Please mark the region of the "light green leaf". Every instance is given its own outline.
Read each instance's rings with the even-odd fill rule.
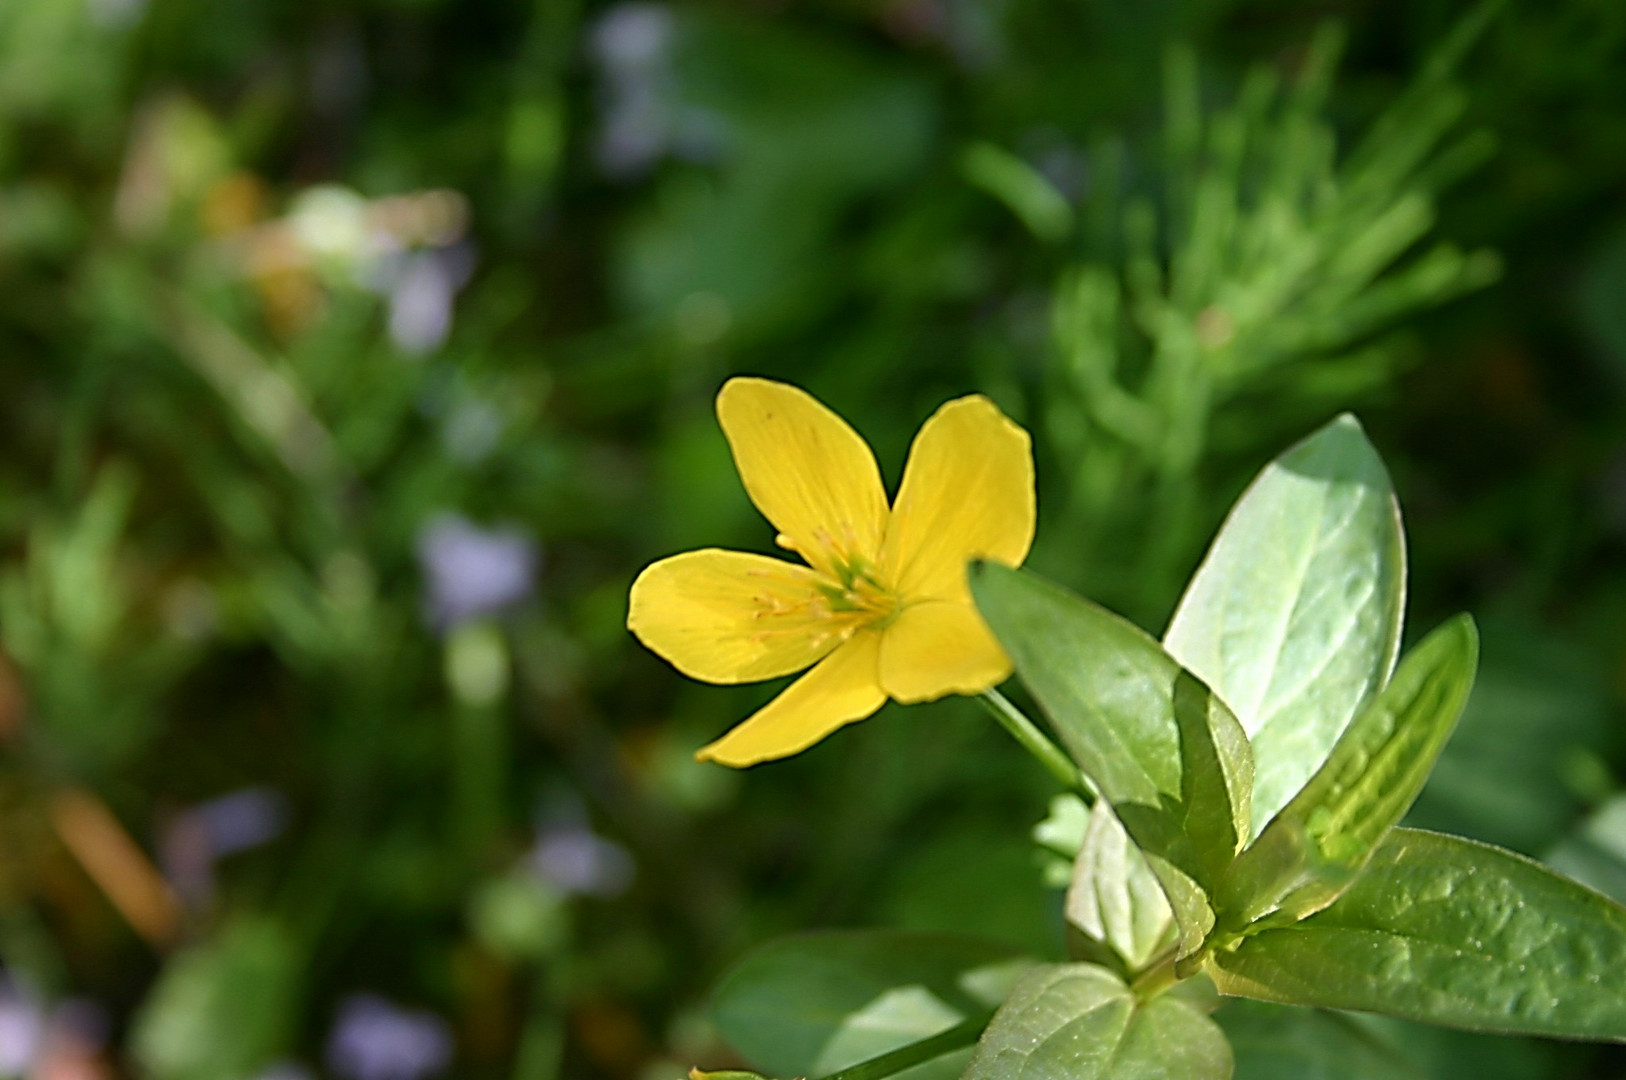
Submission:
[[[1554,869],[1619,902],[1626,903],[1626,795],[1616,795],[1600,807],[1568,837],[1547,854],[1545,861]]]
[[[975,142],[967,148],[961,158],[961,171],[967,180],[1007,206],[1038,239],[1051,242],[1064,239],[1073,227],[1074,217],[1071,206],[1044,174],[1019,157],[989,142]]]
[[[1100,799],[1092,809],[1066,898],[1066,915],[1071,924],[1117,953],[1131,975],[1140,972],[1158,951],[1169,943],[1174,929],[1173,914],[1156,876],[1105,801]]]
[[[1209,955],[1210,973],[1223,993],[1286,1003],[1370,1011],[1433,1024],[1500,1033],[1626,1041],[1626,908],[1519,855],[1464,839],[1407,829],[1392,830],[1357,881],[1330,907],[1293,926],[1266,930]]]
[[[1214,923],[1209,897],[1249,833],[1249,797],[1252,786],[1252,758],[1244,731],[1224,703],[1139,628],[1102,608],[1032,574],[988,562],[972,563],[971,587],[981,613],[1013,661],[1015,669],[1049,717],[1067,750],[1099,789],[1159,877],[1180,927],[1182,956],[1192,954]]]
[[[1045,884],[1052,888],[1066,888],[1072,880],[1076,859],[1083,845],[1091,815],[1091,807],[1075,794],[1066,791],[1051,798],[1048,816],[1032,829],[1032,838],[1040,849]]]
[[[1227,1080],[1232,1074],[1232,1052],[1221,1030],[1207,1017],[1174,996],[1165,995],[1143,1003],[1112,973],[1093,964],[1052,965],[1029,972],[1017,985],[984,1034],[963,1080],[1164,1080]]]
[[[844,931],[802,934],[772,942],[748,954],[720,982],[713,997],[712,1016],[720,1034],[759,1071],[780,1076],[821,1076],[936,1035],[973,1017],[985,1015],[1002,1001],[1017,977],[1030,963],[1009,947],[954,935],[887,931]],[[964,1067],[964,1056],[945,1058],[902,1074],[913,1080],[954,1079]]]
[[[1355,418],[1346,413],[1287,451],[1264,469],[1237,502],[1183,596],[1164,639],[1167,650],[1225,700],[1251,738],[1256,762],[1252,808],[1255,831],[1260,831],[1315,771],[1364,701],[1382,685],[1393,668],[1399,646],[1405,595],[1405,550],[1399,511],[1385,467]]]
[[[1235,932],[1266,916],[1273,922],[1294,921],[1326,906],[1354,879],[1384,835],[1399,822],[1423,788],[1434,763],[1454,729],[1471,690],[1477,665],[1478,640],[1472,619],[1464,614],[1444,624],[1408,654],[1392,681],[1366,706],[1344,733],[1319,771],[1235,862],[1220,890],[1220,923]]]
[[[292,1023],[300,961],[297,948],[284,927],[268,918],[239,918],[211,940],[188,947],[169,962],[137,1014],[132,1039],[132,1052],[145,1074],[157,1080],[248,1080],[284,1050]]]

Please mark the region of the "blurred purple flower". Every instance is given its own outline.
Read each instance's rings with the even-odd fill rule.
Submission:
[[[595,834],[582,823],[552,825],[542,832],[528,858],[529,867],[545,881],[564,893],[605,897],[619,895],[630,885],[635,871],[633,860],[623,848]]]
[[[15,1077],[27,1073],[39,1052],[44,1038],[46,1019],[40,1005],[7,977],[0,976],[0,1077]]]
[[[674,34],[673,14],[666,5],[640,0],[612,5],[600,19],[592,33],[592,47],[599,61],[613,77],[624,77],[636,74],[651,74],[665,69],[670,61],[669,53]]]
[[[259,846],[277,837],[285,829],[287,814],[286,799],[274,789],[258,786],[239,790],[195,806],[170,821],[160,843],[161,862],[167,879],[182,899],[195,908],[207,907],[213,900],[215,885],[214,867],[216,859]]]
[[[535,541],[518,529],[484,529],[458,515],[444,514],[431,518],[419,533],[418,554],[428,584],[428,615],[432,624],[442,630],[467,620],[499,612],[527,598],[533,590],[540,557]]]
[[[369,994],[358,994],[341,1001],[337,1018],[327,1044],[325,1058],[329,1071],[345,1080],[417,1080],[443,1072],[451,1062],[453,1046],[449,1025],[440,1017],[427,1011],[402,1009],[382,998]]]
[[[443,345],[450,333],[456,293],[471,277],[474,261],[472,251],[466,244],[457,246],[419,251],[403,257],[389,287],[388,331],[392,340],[403,352],[416,356],[431,353]]]
[[[228,855],[259,846],[276,838],[285,829],[288,809],[286,799],[274,789],[262,785],[238,790],[198,805],[192,812],[203,822],[209,833],[214,851],[219,855]]]
[[[106,1008],[89,998],[70,998],[57,1005],[51,1013],[49,1028],[49,1040],[70,1044],[81,1053],[97,1053],[105,1047],[111,1030],[111,1021]]]
[[[601,70],[604,118],[597,151],[600,165],[608,175],[629,179],[647,170],[668,150],[674,128],[671,59],[670,53],[675,30],[673,15],[666,5],[641,1],[620,3],[609,8],[596,24],[591,37],[592,49]]]

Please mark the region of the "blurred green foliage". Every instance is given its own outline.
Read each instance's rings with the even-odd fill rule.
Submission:
[[[1054,789],[965,702],[888,710],[797,759],[737,775],[689,758],[773,689],[690,686],[624,634],[625,586],[647,560],[702,543],[768,550],[773,539],[739,488],[709,404],[726,374],[756,372],[806,385],[862,430],[895,483],[910,433],[944,398],[981,389],[1035,432],[1041,472],[1038,566],[1159,631],[1218,516],[1268,455],[1342,408],[1357,409],[1394,471],[1412,533],[1412,626],[1470,607],[1486,626],[1482,685],[1413,820],[1545,855],[1619,896],[1626,851],[1617,803],[1626,662],[1626,9],[1611,0],[1293,4],[1254,0],[811,0],[799,4],[489,1],[13,0],[0,6],[0,956],[0,1010],[34,1041],[0,1051],[0,1071],[185,1080],[272,1075],[669,1078],[724,1063],[702,1006],[712,977],[749,946],[779,931],[864,924],[969,931],[1031,950],[1059,950],[1062,902],[1028,836]],[[1246,1080],[1401,1054],[1424,1076],[1609,1076],[1619,1051],[1488,1040],[1330,1016],[1298,1021],[1253,1004],[1221,1010]],[[418,1057],[378,1061],[368,1030]]]

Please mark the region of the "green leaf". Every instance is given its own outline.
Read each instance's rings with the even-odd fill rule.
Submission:
[[[748,954],[719,983],[712,1001],[712,1017],[721,1035],[759,1071],[779,1076],[822,1076],[951,1029],[971,1017],[985,1015],[1002,1001],[1016,977],[1032,963],[1009,947],[955,935],[888,931],[842,931],[802,934],[772,942]],[[903,1075],[921,1080],[938,1075],[935,1062]],[[964,1055],[947,1061],[946,1076],[951,1080],[964,1068]]]
[[[1236,503],[1181,600],[1164,639],[1168,652],[1222,696],[1250,736],[1256,761],[1252,811],[1257,833],[1314,773],[1358,709],[1388,679],[1399,649],[1405,593],[1405,551],[1399,510],[1384,465],[1355,418],[1346,413],[1287,451],[1264,469]]]
[[[1100,799],[1092,809],[1066,897],[1066,914],[1070,923],[1117,954],[1130,975],[1140,972],[1160,949],[1169,943],[1173,930],[1173,914],[1155,874],[1106,803]]]
[[[961,171],[967,180],[1007,206],[1038,240],[1053,242],[1064,239],[1074,226],[1073,208],[1044,174],[1021,158],[989,142],[982,141],[971,144],[961,156]]]
[[[1544,860],[1552,868],[1617,901],[1626,903],[1626,795],[1616,795],[1600,807],[1568,837],[1553,849]]]
[[[1091,815],[1091,807],[1073,792],[1065,792],[1050,799],[1048,816],[1034,827],[1031,835],[1034,842],[1039,845],[1045,884],[1052,888],[1066,888],[1073,878],[1075,862],[1083,845]]]
[[[1614,690],[1607,684],[1607,668],[1590,659],[1589,648],[1531,612],[1504,610],[1480,623],[1483,650],[1475,690],[1458,727],[1406,822],[1413,827],[1469,836],[1535,857],[1562,839],[1582,813],[1611,789],[1602,760],[1612,755],[1618,730]],[[1578,774],[1578,769],[1603,774],[1603,783]]]
[[[980,612],[1014,662],[1015,669],[1049,717],[1068,751],[1096,786],[1144,853],[1164,888],[1180,928],[1182,956],[1193,953],[1214,923],[1209,898],[1249,832],[1249,798],[1252,786],[1252,760],[1245,732],[1222,701],[1139,628],[1102,608],[1032,574],[987,562],[976,562],[969,577]]]
[[[1372,1022],[1355,1015],[1232,999],[1214,1016],[1232,1046],[1239,1075],[1250,1080],[1370,1080],[1379,1076],[1393,1080],[1431,1080],[1431,1073],[1366,1025]]]
[[[1472,619],[1465,615],[1445,623],[1408,654],[1394,678],[1348,727],[1319,771],[1234,863],[1220,891],[1220,923],[1233,933],[1266,916],[1273,922],[1294,921],[1329,904],[1355,878],[1385,834],[1399,822],[1424,786],[1435,761],[1455,727],[1470,692],[1477,666],[1478,640]]]
[[[1293,926],[1266,930],[1209,955],[1209,971],[1223,993],[1278,1002],[1370,1011],[1433,1024],[1500,1033],[1626,1041],[1626,908],[1519,855],[1464,839],[1407,829],[1393,830],[1354,884],[1330,907]]]
[[[1225,1080],[1232,1075],[1232,1054],[1225,1037],[1212,1020],[1179,999],[1166,994],[1143,1004],[1115,974],[1093,964],[1047,966],[1028,973],[1017,985],[984,1034],[963,1080],[1184,1080]]]
[[[300,962],[297,948],[282,924],[260,917],[244,917],[224,928],[215,939],[188,947],[169,962],[136,1016],[131,1050],[145,1073],[157,1080],[248,1080],[285,1049],[292,1025]]]

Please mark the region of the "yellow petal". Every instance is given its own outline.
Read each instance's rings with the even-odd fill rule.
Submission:
[[[974,395],[946,403],[926,422],[914,441],[888,527],[882,559],[883,575],[906,600],[926,598],[969,599],[964,566],[973,557],[987,557],[1015,567],[1025,558],[1031,544],[1036,520],[1035,481],[1030,437],[984,396]]]
[[[1010,662],[972,603],[935,600],[909,605],[883,633],[880,652],[880,682],[887,694],[903,704],[935,699],[952,693],[975,694],[1003,682],[1011,673]]]
[[[799,671],[829,654],[840,642],[828,620],[811,614],[818,575],[804,567],[761,555],[707,548],[663,559],[642,570],[630,592],[628,627],[643,643],[687,676],[718,684],[756,681]]]
[[[878,554],[887,518],[887,500],[875,460],[867,444],[840,417],[799,388],[759,378],[730,378],[717,397],[717,413],[749,497],[783,537],[781,541],[800,553],[813,566],[837,577],[836,561],[849,563],[855,554],[872,563]]]
[[[886,701],[876,677],[880,636],[872,631],[860,631],[767,705],[718,740],[699,751],[696,758],[739,768],[801,752],[843,725],[869,717]]]

